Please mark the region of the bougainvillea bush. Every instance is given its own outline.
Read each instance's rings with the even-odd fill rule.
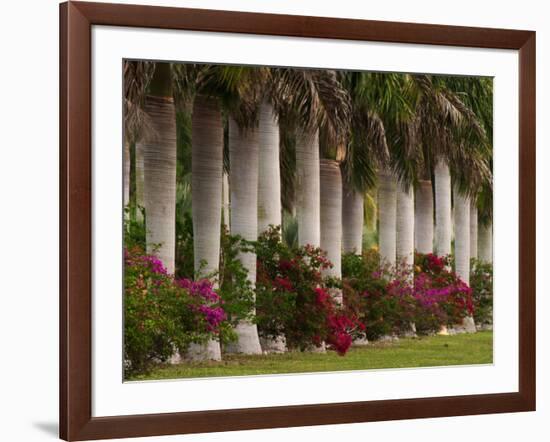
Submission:
[[[254,294],[254,286],[248,278],[248,272],[239,259],[240,253],[253,252],[253,246],[238,235],[231,235],[226,226],[221,226],[219,271],[205,276],[201,270],[195,273],[194,264],[193,225],[191,215],[187,213],[178,221],[179,227],[176,244],[176,277],[192,279],[207,277],[217,283],[217,292],[224,301],[224,309],[230,322],[234,325],[243,320],[253,320]]]
[[[344,295],[344,303],[365,325],[365,335],[368,340],[375,340],[388,335],[399,334],[410,328],[410,324],[414,319],[415,302],[410,293],[410,285],[405,277],[398,278],[396,270],[387,265],[380,265],[380,257],[376,249],[367,249],[362,255],[346,254],[342,256],[342,268]],[[399,290],[403,287],[403,291]]]
[[[349,348],[356,334],[363,329],[363,324],[349,312],[339,306],[331,295],[331,290],[338,289],[339,282],[323,276],[323,272],[332,265],[320,249],[309,246],[294,248],[290,247],[281,240],[280,228],[273,227],[262,235],[255,244],[257,259],[256,303],[256,319],[260,336],[270,339],[284,335],[288,349],[302,351],[321,346],[323,342],[343,356]]]
[[[125,297],[124,308],[125,334],[124,338],[125,354],[125,370],[127,375],[145,372],[149,370],[154,363],[166,361],[177,351],[184,352],[191,342],[203,342],[208,339],[229,336],[222,299],[214,292],[211,281],[205,280],[194,282],[188,279],[174,280],[173,276],[168,274],[162,263],[154,256],[145,254],[138,246],[125,250]]]
[[[472,290],[472,295],[475,307],[474,317],[476,324],[487,325],[492,323],[493,297],[493,267],[491,263],[487,263],[476,259],[472,259],[471,265],[470,282],[470,286]]]
[[[450,326],[460,324],[465,317],[474,315],[474,303],[471,289],[465,282],[461,280],[455,272],[451,270],[450,257],[440,257],[433,254],[424,254],[416,253],[415,258],[415,286],[414,295],[419,305],[419,315],[414,319],[418,332],[437,332],[442,325]]]
[[[464,317],[473,314],[474,306],[471,290],[450,268],[449,258],[437,256],[433,254],[416,254],[414,270],[401,262],[393,267],[381,265],[378,253],[374,250],[367,250],[362,256],[350,254],[343,256],[342,267],[344,294],[344,301],[347,305],[366,326],[366,335],[369,340],[375,340],[386,335],[406,333],[414,323],[418,334],[436,333],[443,326],[461,323]]]

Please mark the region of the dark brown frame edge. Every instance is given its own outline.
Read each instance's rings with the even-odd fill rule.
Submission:
[[[524,31],[313,17],[97,3],[68,2],[60,5],[60,437],[66,440],[83,440],[330,424],[511,412],[534,411],[536,406],[535,361],[535,132],[535,32]],[[105,25],[340,39],[507,49],[519,50],[519,171],[520,175],[519,224],[519,392],[462,396],[223,410],[92,418],[91,375],[91,39],[91,25]]]

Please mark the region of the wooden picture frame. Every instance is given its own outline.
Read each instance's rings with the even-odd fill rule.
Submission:
[[[69,2],[60,5],[60,437],[66,440],[115,438],[345,423],[527,411],[535,411],[535,194],[535,32],[359,20],[113,4]],[[507,393],[324,404],[106,417],[92,417],[92,278],[91,85],[91,29],[93,25],[103,25],[286,36],[519,50],[519,275],[519,391]]]

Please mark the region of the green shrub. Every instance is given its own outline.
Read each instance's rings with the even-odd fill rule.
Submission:
[[[221,248],[218,278],[219,289],[218,292],[223,300],[225,310],[231,323],[235,325],[240,321],[244,320],[251,321],[255,320],[253,313],[254,311],[255,300],[254,285],[248,278],[248,270],[244,267],[239,259],[239,254],[254,252],[252,245],[241,237],[236,235],[230,235],[226,227],[223,226],[221,236]]]
[[[475,306],[474,320],[478,324],[492,324],[493,296],[493,267],[491,263],[486,263],[476,259],[472,259],[471,262],[470,285]]]
[[[394,272],[387,266],[380,267],[380,257],[376,249],[372,248],[364,251],[363,255],[345,254],[342,258],[342,270],[344,293],[344,303],[359,319],[366,327],[365,334],[368,340],[377,340],[383,336],[400,333],[410,326],[410,314],[406,315],[407,309],[402,299],[396,296],[388,296],[389,283],[395,280]]]
[[[144,207],[138,207],[132,208],[128,206],[125,208],[124,229],[124,243],[126,248],[132,249],[137,247],[146,250],[146,238],[145,215]],[[136,211],[139,211],[142,215],[140,220],[136,215]]]
[[[124,332],[125,372],[128,375],[147,372],[155,363],[167,361],[177,351],[184,352],[191,342],[203,342],[208,339],[217,337],[225,327],[225,314],[219,298],[213,291],[209,281],[201,281],[194,283],[184,280],[175,281],[156,257],[144,254],[143,249],[136,247],[125,250]]]
[[[254,305],[254,286],[248,279],[248,271],[244,267],[239,259],[239,254],[253,251],[252,245],[238,236],[230,234],[226,226],[222,226],[221,232],[219,272],[209,275],[198,275],[194,268],[193,224],[191,214],[187,211],[177,224],[176,259],[176,278],[190,278],[207,277],[215,282],[218,287],[217,291],[224,302],[224,308],[230,321],[234,325],[241,320],[253,320],[252,314]]]
[[[176,244],[175,267],[175,276],[178,278],[194,278],[195,274],[194,267],[194,255],[193,232],[193,226],[192,217],[190,212],[184,212],[181,216],[176,219]]]

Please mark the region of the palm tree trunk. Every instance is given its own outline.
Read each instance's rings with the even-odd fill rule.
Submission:
[[[146,96],[144,109],[150,117],[156,133],[156,138],[143,142],[144,186],[144,204],[147,216],[146,221],[146,232],[147,253],[155,253],[163,263],[169,273],[174,273],[175,255],[175,224],[176,202],[176,131],[174,102],[171,98]]]
[[[397,184],[396,211],[396,257],[399,264],[404,266],[403,271],[407,276],[408,283],[412,285],[414,281],[414,238],[415,222],[414,191],[412,186],[407,190],[399,183]],[[405,332],[405,336],[416,336],[416,326],[411,322],[409,330]]]
[[[470,268],[470,200],[456,191],[454,193],[454,202],[455,218],[454,222],[455,240],[455,267],[457,275],[466,283],[469,284]]]
[[[224,171],[222,182],[222,213],[223,217],[222,222],[230,232],[230,200],[229,196],[230,192],[229,181],[229,176]]]
[[[279,127],[271,105],[265,102],[261,104],[260,109],[258,133],[259,137],[259,156],[258,211],[258,235],[267,230],[270,225],[276,226],[280,226],[282,222],[281,193],[280,160],[279,162]]]
[[[321,159],[320,164],[320,189],[321,249],[327,253],[327,257],[334,267],[325,270],[325,275],[341,279],[342,224],[342,183],[340,167],[337,161],[325,159]],[[332,291],[332,295],[339,304],[342,304],[342,291],[336,289]]]
[[[296,142],[296,172],[297,176],[296,185],[297,212],[298,230],[298,240],[300,245],[305,245],[309,244],[315,247],[320,247],[320,177],[319,146],[318,131],[310,132],[302,131],[298,131]]]
[[[435,209],[436,213],[435,234],[435,245],[436,253],[440,256],[450,255],[451,251],[452,222],[451,219],[451,180],[449,168],[446,162],[441,160],[436,163],[434,172],[435,180]]]
[[[203,276],[209,276],[217,272],[219,268],[222,197],[223,149],[223,130],[221,114],[217,100],[201,96],[197,96],[195,100],[192,118],[192,209],[194,240],[194,269]],[[188,353],[188,358],[201,360],[210,359],[217,360],[221,359],[220,345],[218,341],[211,340],[204,344],[192,344]]]
[[[257,131],[253,129],[242,131],[231,117],[229,123],[229,142],[231,185],[231,223],[233,235],[239,235],[246,240],[253,241],[257,240],[258,222],[258,171],[259,139]],[[256,324],[249,321],[240,321],[235,328],[238,337],[238,341],[229,345],[224,349],[230,353],[258,354],[262,353]],[[256,280],[256,255],[252,253],[244,253],[240,252],[238,258],[248,273],[248,279],[253,286]]]
[[[397,189],[396,208],[396,255],[398,260],[409,268],[411,273],[411,281],[413,276],[414,252],[414,229],[415,225],[414,202],[414,193],[412,187],[406,190],[399,184]]]
[[[125,207],[129,204],[130,198],[130,143],[126,140],[124,144],[123,163],[124,167],[123,174],[124,178],[123,181],[124,185],[123,198],[123,207]]]
[[[143,143],[136,143],[135,149],[136,161],[135,167],[136,185],[136,204],[138,208],[136,215],[137,220],[139,221],[143,220],[143,214],[141,208],[145,208],[144,197],[144,188],[145,174],[144,170]]]
[[[397,205],[396,180],[392,173],[382,172],[379,175],[378,201],[379,209],[379,250],[381,261],[394,266],[396,261],[396,227]]]
[[[477,206],[472,202],[470,209],[470,257],[478,259],[478,217]]]
[[[434,235],[433,216],[433,212],[434,208],[433,201],[432,185],[430,180],[420,180],[416,190],[415,201],[416,205],[415,216],[415,246],[418,252],[426,254],[433,252],[433,239]]]
[[[362,239],[364,219],[364,199],[362,194],[353,188],[344,179],[343,190],[342,213],[342,227],[343,231],[342,235],[343,249],[344,253],[354,253],[358,255],[362,255]]]
[[[487,263],[493,263],[493,241],[492,222],[487,225],[480,224],[478,234],[478,255],[480,260]]]
[[[281,182],[280,169],[280,133],[279,126],[272,107],[269,103],[263,102],[260,107],[258,132],[259,138],[258,207],[258,235],[266,231],[270,226],[282,226]],[[267,352],[282,353],[286,351],[286,341],[283,335],[270,339],[260,339],[262,349]]]
[[[455,269],[457,274],[465,283],[469,285],[470,269],[470,211],[471,203],[469,198],[462,195],[455,189],[454,198],[454,213],[455,217],[454,221],[455,241]],[[471,333],[476,332],[476,329],[473,317],[469,316],[464,318],[462,325],[465,331]]]

